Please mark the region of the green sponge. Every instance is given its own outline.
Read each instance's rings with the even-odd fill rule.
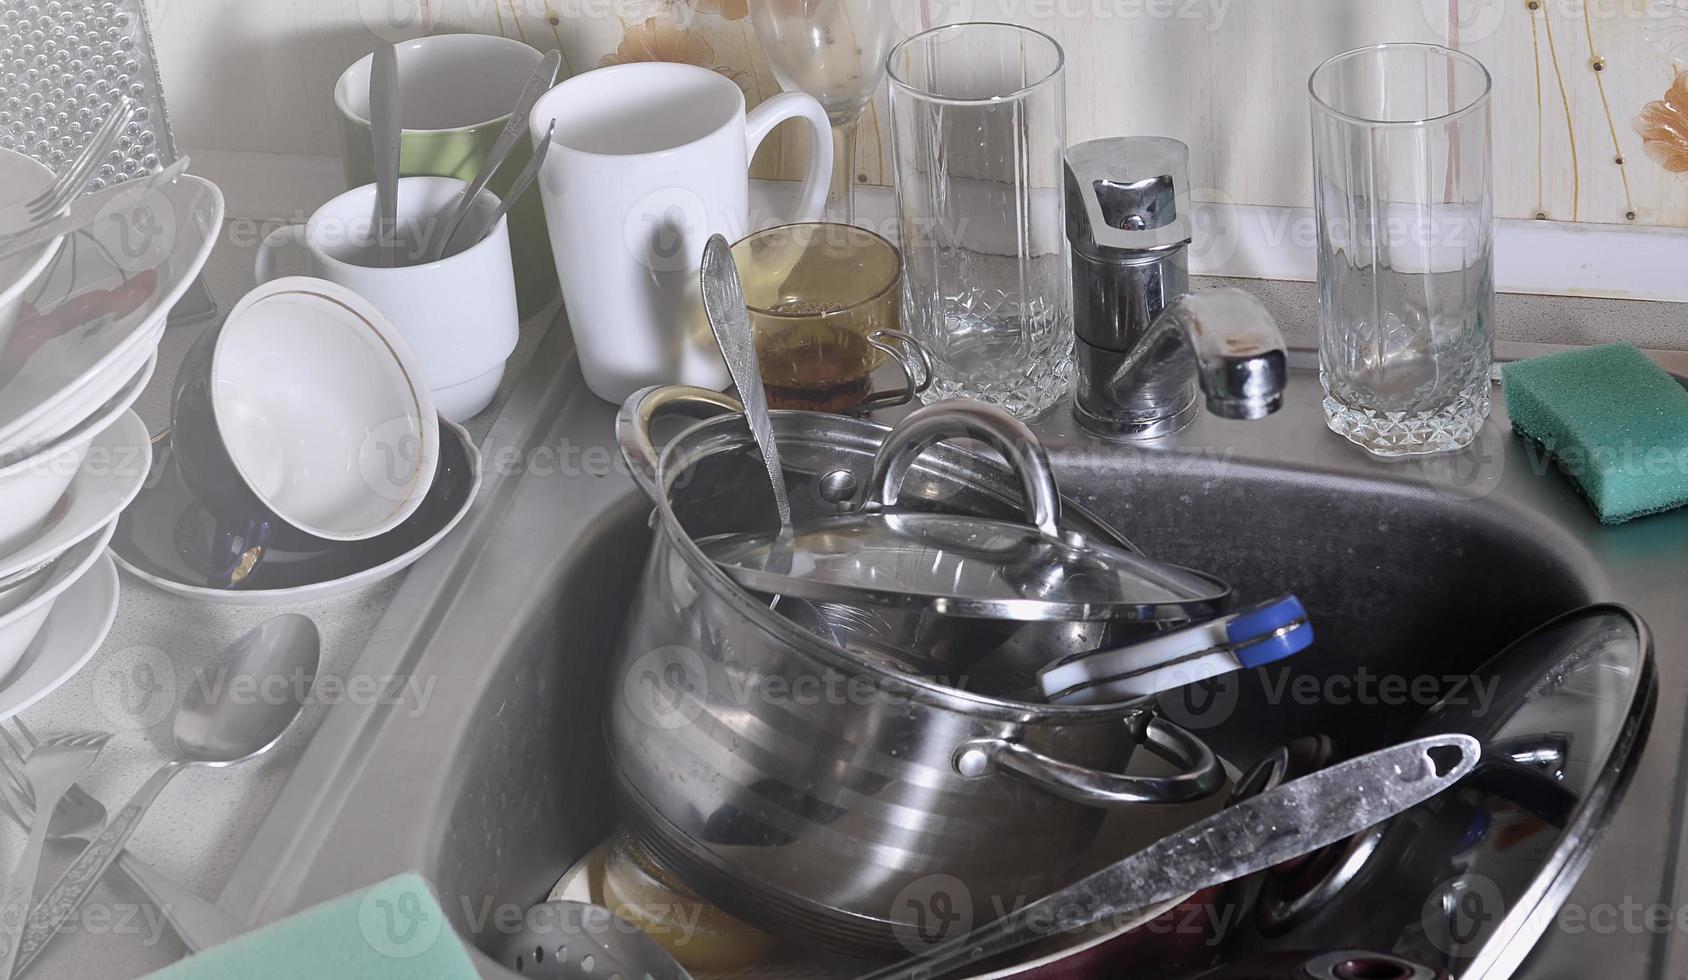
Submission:
[[[201,952],[150,976],[149,980],[320,980],[324,978],[355,978],[359,980],[479,980],[479,974],[425,882],[417,875],[402,875],[359,892],[318,905],[216,947]]]
[[[1594,507],[1603,523],[1616,524],[1688,504],[1688,390],[1630,344],[1614,344],[1559,353],[1507,365],[1502,369],[1505,396],[1514,431],[1549,452]]]

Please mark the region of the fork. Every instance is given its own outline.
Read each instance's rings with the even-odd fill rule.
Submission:
[[[234,938],[247,929],[237,917],[204,899],[125,850],[115,864],[152,901],[192,953]],[[97,835],[108,820],[105,805],[77,785],[72,787],[48,818],[48,838],[87,845]],[[0,802],[20,826],[33,827],[37,810],[29,786],[22,781],[4,751],[0,754]],[[0,722],[0,739],[21,757],[27,754],[18,743],[34,748],[38,740],[20,718],[13,718],[10,723],[18,732],[16,737]]]
[[[48,188],[18,206],[22,220],[21,226],[4,229],[3,234],[8,237],[24,233],[58,215],[79,195],[102,159],[134,117],[137,107],[131,99],[123,97],[82,151]]]
[[[25,762],[26,784],[40,804],[51,814],[59,802],[91,764],[112,735],[104,733],[78,733],[53,737],[43,742],[31,752]],[[0,978],[10,978],[17,960],[24,926],[27,920],[42,853],[48,836],[48,822],[37,821],[0,900],[0,952],[5,957],[0,964]]]

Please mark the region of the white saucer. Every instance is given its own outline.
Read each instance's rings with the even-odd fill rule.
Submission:
[[[137,496],[146,480],[152,457],[150,436],[143,421],[130,409],[93,439],[87,460],[54,510],[47,529],[12,553],[0,558],[0,578],[42,564],[114,521],[122,510]]]
[[[259,606],[288,605],[331,598],[362,589],[402,571],[431,551],[465,518],[479,494],[483,459],[465,428],[442,418],[439,423],[441,446],[440,469],[421,508],[400,529],[363,541],[336,544],[333,551],[341,557],[338,573],[321,575],[288,587],[218,589],[204,586],[204,574],[191,568],[177,552],[176,531],[184,513],[197,506],[167,452],[160,452],[156,474],[119,522],[111,551],[120,569],[166,592],[211,604]],[[274,550],[267,560],[283,564],[298,557]]]
[[[20,661],[0,685],[0,719],[8,718],[28,708],[60,687],[90,660],[104,641],[115,619],[119,601],[119,580],[110,554],[99,557],[81,579],[60,595],[49,617]]]
[[[169,311],[196,278],[216,242],[224,210],[222,195],[214,184],[185,174],[86,231],[71,235],[23,298],[48,312],[71,298],[119,288],[141,276],[155,276],[146,297],[129,310],[59,327],[56,334],[25,351],[29,325],[20,321],[0,359],[0,456],[51,442],[122,388],[157,347]]]

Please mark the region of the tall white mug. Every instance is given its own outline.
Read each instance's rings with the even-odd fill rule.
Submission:
[[[750,231],[748,170],[754,151],[778,124],[795,116],[807,119],[811,133],[810,167],[795,215],[772,222],[772,216],[755,216],[754,225],[819,219],[830,184],[832,149],[831,125],[819,102],[796,92],[773,97],[748,114],[742,90],[721,74],[695,66],[654,62],[605,67],[565,81],[540,99],[529,118],[535,145],[555,122],[551,146],[539,178],[554,257],[582,371],[593,393],[617,404],[645,385],[681,383],[721,389],[730,382],[701,306],[698,278],[704,246],[714,233],[735,241]]]

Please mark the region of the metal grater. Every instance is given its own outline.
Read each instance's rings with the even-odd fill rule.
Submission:
[[[134,122],[121,134],[116,147],[100,165],[85,190],[97,189],[157,171],[177,158],[143,0],[0,0],[0,147],[26,154],[58,173],[83,148],[121,96],[128,95],[139,108]],[[171,314],[171,323],[195,322],[214,316],[216,308],[202,281],[196,281]]]

